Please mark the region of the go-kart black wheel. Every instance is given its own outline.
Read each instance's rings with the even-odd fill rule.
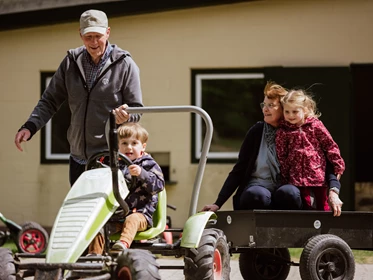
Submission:
[[[331,279],[340,280],[349,280],[354,279],[355,269],[355,264],[353,254],[350,248],[346,242],[337,236],[330,234],[325,234],[323,235],[318,235],[313,237],[308,240],[306,245],[303,250],[300,260],[300,274],[302,280],[327,280]]]
[[[20,253],[27,253],[40,254],[46,251],[48,240],[49,239],[48,234],[44,228],[35,222],[27,222],[22,225],[22,230],[18,234],[16,245]]]
[[[16,270],[11,250],[7,248],[0,248],[0,280],[16,280]]]
[[[289,263],[291,259],[289,251],[287,248],[261,248],[259,249],[251,249],[245,252],[240,254],[239,261],[239,266],[242,277],[246,280],[285,280],[289,274],[290,268]]]
[[[115,274],[116,276],[115,280],[140,280],[145,279],[150,280],[157,279],[157,280],[161,279],[159,272],[159,266],[156,261],[155,257],[149,251],[137,249],[128,249],[123,252],[117,259],[117,266]]]
[[[198,248],[187,249],[184,259],[185,264],[184,269],[185,280],[229,280],[230,270],[230,257],[228,245],[226,239],[226,237],[221,230],[215,229],[205,229],[202,235]]]

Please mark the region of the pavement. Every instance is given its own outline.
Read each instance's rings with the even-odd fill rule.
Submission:
[[[359,280],[373,280],[373,264],[356,264],[355,273],[354,279]],[[184,280],[183,269],[160,269],[160,275],[162,280]],[[160,266],[183,266],[184,262],[182,258],[177,259],[173,257],[161,257],[156,260]],[[230,260],[231,267],[230,280],[244,280],[240,273],[239,267],[238,260]],[[298,266],[292,266],[288,275],[287,280],[301,280]],[[35,277],[26,277],[25,280],[33,280]]]
[[[356,264],[355,275],[354,279],[359,280],[373,280],[373,264]],[[184,280],[183,269],[174,270],[164,269],[160,269],[161,280]],[[240,273],[239,267],[238,260],[231,260],[231,267],[230,280],[244,280]],[[165,258],[161,257],[156,261],[162,266],[166,266],[177,265],[182,266],[183,262],[182,258],[178,259],[170,258]],[[301,280],[299,272],[299,266],[292,266],[288,275],[287,280]]]

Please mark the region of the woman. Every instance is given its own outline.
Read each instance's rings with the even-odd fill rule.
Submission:
[[[280,167],[277,158],[275,146],[275,139],[276,131],[283,117],[283,112],[279,98],[287,94],[287,90],[281,86],[273,82],[268,82],[264,90],[264,102],[260,104],[264,115],[264,122],[262,121],[257,123],[249,129],[242,144],[237,162],[228,176],[214,204],[207,205],[203,207],[202,211],[218,211],[223,205],[236,190],[236,193],[233,198],[233,210],[262,209],[297,210],[303,209],[303,199],[298,188],[291,185],[279,186],[280,178]],[[329,185],[329,199],[333,212],[334,216],[341,216],[341,210],[342,202],[339,198],[340,183],[332,172],[326,172],[326,180]]]

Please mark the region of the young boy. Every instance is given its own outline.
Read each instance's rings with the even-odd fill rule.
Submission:
[[[157,193],[163,190],[165,184],[163,174],[160,167],[150,155],[145,152],[146,145],[148,138],[148,132],[138,123],[125,123],[117,128],[119,144],[119,152],[125,155],[134,163],[126,168],[123,163],[119,162],[119,167],[122,171],[128,186],[132,176],[137,177],[136,185],[131,188],[130,192],[125,200],[129,207],[130,211],[126,217],[122,228],[117,229],[121,232],[120,240],[113,245],[112,249],[116,251],[121,251],[129,248],[135,236],[138,231],[143,231],[152,226],[152,216],[156,208],[158,201]],[[89,246],[88,255],[98,254],[102,254],[105,240],[102,234],[99,233]]]

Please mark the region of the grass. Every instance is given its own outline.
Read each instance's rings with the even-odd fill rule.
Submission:
[[[354,257],[356,263],[363,264],[373,264],[373,251],[359,250],[352,250]],[[303,249],[301,248],[290,248],[289,251],[290,251],[291,259],[298,262],[299,260]]]
[[[359,250],[352,250],[354,256],[355,262],[355,263],[360,264],[373,264],[373,251]],[[303,248],[289,248],[290,254],[291,256],[291,260],[295,262],[299,262],[301,254],[302,254]],[[237,261],[239,257],[239,254],[235,254],[230,258]]]

